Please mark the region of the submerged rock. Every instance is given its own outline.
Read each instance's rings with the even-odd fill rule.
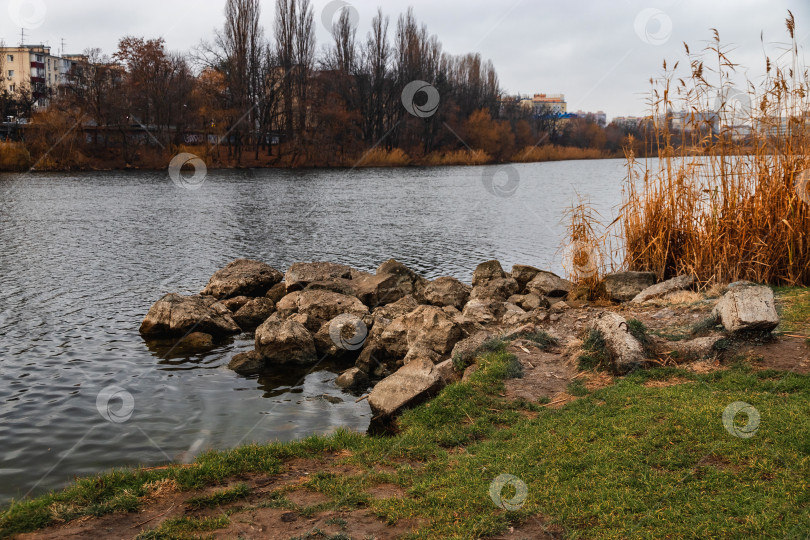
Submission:
[[[265,360],[260,354],[255,351],[249,351],[249,352],[237,354],[233,358],[227,367],[241,375],[251,375],[259,373],[265,369]]]
[[[358,368],[353,367],[340,374],[336,380],[336,383],[338,387],[347,389],[358,388],[365,386],[369,384],[369,379],[367,374]]]
[[[146,337],[168,337],[183,336],[193,329],[214,336],[230,335],[240,333],[241,329],[233,319],[230,310],[210,296],[184,296],[177,294],[167,294],[152,306],[140,326],[140,333]]]
[[[264,296],[270,288],[282,280],[282,274],[265,263],[247,259],[237,259],[215,273],[211,278],[202,293],[220,299],[242,296],[255,297]]]

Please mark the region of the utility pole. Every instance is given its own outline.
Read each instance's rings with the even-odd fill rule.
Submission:
[[[20,44],[21,48],[24,44],[25,42],[25,28],[21,28],[21,37]]]

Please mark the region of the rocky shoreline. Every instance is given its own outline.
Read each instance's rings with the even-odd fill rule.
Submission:
[[[373,274],[330,262],[295,263],[284,273],[256,260],[238,259],[215,273],[198,296],[166,295],[152,306],[139,328],[146,341],[163,340],[185,350],[206,350],[220,339],[244,332],[255,332],[255,349],[234,356],[228,367],[245,376],[288,364],[312,366],[328,358],[345,362],[347,368],[337,379],[338,386],[363,390],[374,385],[367,397],[376,421],[387,421],[405,408],[421,403],[464,375],[480,348],[491,339],[536,335],[540,331],[566,347],[565,362],[577,357],[586,333],[596,332],[602,339],[612,370],[621,374],[652,363],[645,338],[633,334],[620,306],[644,306],[669,295],[693,289],[696,281],[688,275],[657,283],[655,274],[646,272],[620,272],[604,277],[595,292],[548,272],[530,266],[516,265],[507,274],[497,260],[481,263],[472,273],[471,286],[449,276],[430,281],[393,259],[383,263]],[[771,288],[743,282],[730,285],[704,324],[708,335],[670,342],[657,338],[656,349],[674,351],[684,360],[698,360],[713,352],[720,341],[732,334],[772,331],[779,323]]]

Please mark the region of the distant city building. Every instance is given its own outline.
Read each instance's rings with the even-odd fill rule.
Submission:
[[[591,112],[585,112],[580,110],[574,113],[576,117],[581,118],[585,118],[592,117],[595,123],[604,128],[607,124],[607,117],[605,112],[600,110],[595,113]]]
[[[11,93],[19,92],[25,86],[29,86],[38,107],[47,105],[48,99],[54,90],[66,81],[67,75],[74,65],[87,59],[85,55],[66,54],[61,57],[52,54],[50,46],[42,45],[24,45],[8,47],[4,46],[0,47],[0,81],[2,88]]]
[[[521,98],[520,102],[523,107],[531,108],[535,116],[539,116],[551,114],[558,115],[565,115],[567,112],[567,105],[564,94],[535,94],[530,99],[529,97]]]
[[[622,116],[613,118],[612,123],[622,128],[631,130],[637,128],[644,119],[645,118],[633,116]]]

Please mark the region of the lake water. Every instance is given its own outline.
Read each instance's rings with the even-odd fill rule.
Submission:
[[[393,256],[431,279],[447,274],[468,282],[477,263],[497,257],[507,270],[519,262],[562,273],[563,211],[582,193],[608,221],[621,201],[622,159],[513,165],[513,169],[474,167],[301,171],[211,171],[198,190],[178,188],[165,172],[110,172],[67,174],[0,175],[0,272],[3,298],[0,315],[0,503],[60,487],[77,475],[88,475],[119,466],[187,460],[207,448],[221,449],[252,441],[286,440],[333,431],[338,425],[363,432],[371,419],[368,405],[334,386],[338,366],[321,366],[313,373],[285,371],[252,378],[240,377],[225,367],[235,353],[252,349],[252,337],[245,334],[207,354],[166,360],[146,346],[137,329],[150,305],[166,292],[198,293],[213,272],[235,258],[256,258],[284,271],[292,262],[329,260],[369,271]],[[132,416],[107,420],[110,411]]]

